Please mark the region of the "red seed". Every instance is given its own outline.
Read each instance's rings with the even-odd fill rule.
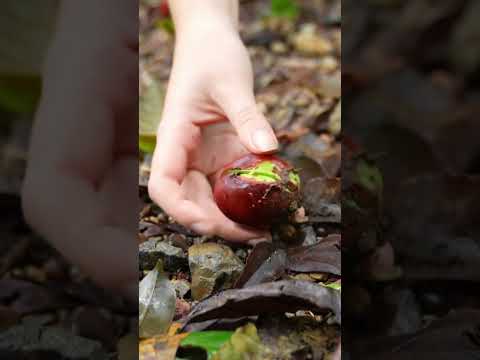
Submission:
[[[169,7],[168,2],[167,0],[163,0],[160,4],[160,13],[165,17],[169,17],[170,15],[170,11]]]
[[[298,207],[300,180],[297,173],[290,164],[274,155],[259,155],[249,154],[233,162],[222,169],[214,187],[214,197],[217,204],[223,213],[233,221],[246,225],[257,227],[265,227],[277,222],[283,221],[288,215]]]

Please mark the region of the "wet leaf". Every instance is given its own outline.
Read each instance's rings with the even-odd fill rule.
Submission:
[[[309,180],[305,185],[303,190],[304,204],[306,211],[310,221],[314,222],[337,223],[341,223],[341,213],[342,209],[340,204],[341,192],[341,182],[339,178],[328,178],[318,177]]]
[[[244,270],[241,275],[237,280],[233,288],[242,288],[245,284],[265,261],[269,258],[272,253],[273,249],[272,243],[268,242],[260,242],[255,246],[250,254],[247,259],[247,262]]]
[[[432,280],[437,279],[451,280],[458,279],[480,282],[480,249],[478,245],[478,239],[480,235],[480,228],[478,220],[478,205],[480,201],[480,177],[472,176],[424,175],[412,178],[404,183],[397,195],[393,207],[393,214],[395,218],[394,233],[392,244],[397,254],[404,259],[402,265],[405,271],[405,277],[412,279]]]
[[[246,288],[226,290],[211,297],[197,304],[187,318],[182,321],[186,330],[201,330],[209,324],[201,323],[213,319],[246,317],[266,313],[294,312],[298,310],[308,310],[320,312],[327,312],[331,311],[335,312],[337,322],[341,322],[341,299],[340,294],[337,290],[326,288],[308,281],[292,280],[285,280],[276,282],[266,283]]]
[[[367,340],[358,340],[353,346],[349,346],[350,351],[360,358],[366,358],[376,360],[397,360],[419,356],[422,358],[430,358],[438,360],[449,360],[453,358],[458,359],[473,360],[478,358],[480,347],[478,343],[475,339],[478,338],[478,325],[480,322],[480,311],[476,310],[460,310],[458,311],[452,311],[449,315],[442,319],[435,320],[428,326],[416,333],[406,335],[377,337]]]
[[[188,336],[181,341],[181,347],[189,346],[198,347],[202,348],[206,350],[209,358],[217,352],[222,346],[225,342],[229,341],[232,336],[233,332],[231,331],[204,331],[200,332],[193,332],[188,334]]]
[[[298,272],[310,272],[314,273],[319,272],[324,272],[339,275],[341,274],[341,253],[339,248],[341,240],[341,235],[330,235],[315,245],[298,247],[289,249],[287,267],[290,270]]]
[[[154,269],[148,273],[140,283],[139,290],[139,334],[141,338],[145,338],[150,337],[164,333],[169,329],[175,312],[176,297],[175,292],[163,270],[163,266],[160,260]]]
[[[276,249],[264,262],[257,270],[248,280],[243,287],[247,287],[255,285],[276,280],[282,276],[285,272],[287,261],[287,255],[284,249]]]

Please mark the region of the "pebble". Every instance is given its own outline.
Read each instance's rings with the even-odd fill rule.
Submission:
[[[187,268],[188,264],[187,257],[183,250],[170,244],[166,241],[161,241],[161,238],[153,237],[139,245],[139,264],[141,270],[152,270],[155,266],[158,260],[162,258],[164,265],[164,269],[169,272],[175,272],[181,269]]]
[[[188,259],[192,278],[191,290],[193,299],[197,300],[201,300],[211,295],[214,290],[222,290],[231,287],[242,272],[244,268],[244,264],[233,252],[228,246],[210,242],[201,244],[193,245],[189,250],[189,255]]]
[[[177,280],[171,280],[171,284],[173,288],[174,288],[178,298],[184,298],[185,296],[191,288],[190,284],[188,281],[181,279],[180,280],[176,279]]]
[[[310,55],[325,55],[330,53],[333,51],[333,47],[332,43],[325,38],[317,34],[317,30],[315,24],[305,24],[301,27],[300,31],[292,36],[291,40],[296,49],[301,52]]]

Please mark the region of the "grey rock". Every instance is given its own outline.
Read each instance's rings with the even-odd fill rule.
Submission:
[[[185,296],[191,288],[191,286],[189,282],[185,280],[171,280],[170,282],[175,291],[178,298],[184,298]]]
[[[36,326],[32,324],[23,324],[15,326],[0,334],[0,352],[20,355],[24,355],[39,351],[51,353],[52,358],[56,354],[69,359],[79,359],[108,360],[109,356],[99,342],[74,335],[60,327]]]
[[[188,269],[188,262],[187,257],[183,250],[170,244],[166,241],[161,241],[160,238],[152,238],[147,241],[139,245],[139,264],[141,270],[152,270],[155,266],[158,260],[162,260],[164,265],[164,269],[169,272],[174,272],[180,269]]]
[[[225,289],[231,287],[242,272],[244,268],[244,264],[233,252],[228,246],[222,245],[215,243],[204,243],[191,246],[189,250],[189,264],[192,277],[192,295],[195,300],[201,300],[209,296],[215,291]]]

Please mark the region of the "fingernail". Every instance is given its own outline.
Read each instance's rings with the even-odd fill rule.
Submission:
[[[256,149],[262,152],[268,152],[276,150],[278,147],[278,143],[276,137],[272,133],[272,132],[267,129],[257,129],[252,135],[252,143]]]
[[[135,282],[130,284],[125,287],[123,293],[126,299],[129,303],[133,305],[138,304],[138,296],[139,286],[138,282]]]

